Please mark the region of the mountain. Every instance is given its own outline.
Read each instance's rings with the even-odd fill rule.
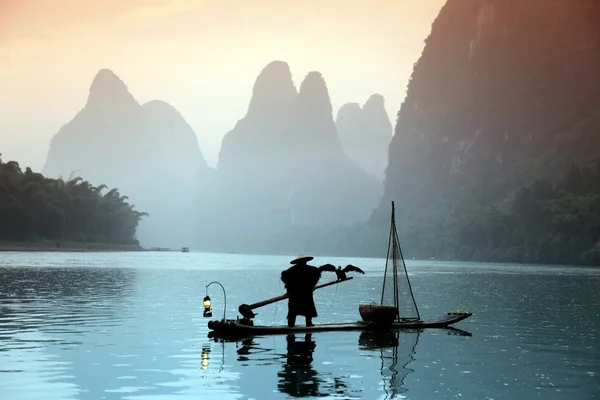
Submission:
[[[295,131],[296,135],[295,168],[296,187],[292,187],[293,224],[314,227],[325,225],[333,226],[348,225],[358,222],[366,221],[377,204],[382,192],[382,186],[375,178],[371,176],[344,152],[334,121],[331,103],[326,84],[321,74],[317,72],[310,72],[302,82],[296,102],[296,116]]]
[[[239,249],[240,243],[244,243],[250,249],[260,245],[269,233],[280,230],[289,223],[290,218],[288,181],[285,180],[289,169],[289,158],[294,120],[294,104],[297,94],[288,65],[280,61],[274,61],[266,66],[259,75],[255,83],[247,113],[223,139],[213,182],[211,204],[207,207],[213,210],[212,215],[207,215],[202,223],[206,231],[201,237],[204,246],[210,249],[226,250]]]
[[[192,224],[188,221],[192,208],[192,190],[198,171],[208,169],[198,145],[195,133],[178,111],[170,105],[161,101],[153,101],[140,105],[130,93],[121,79],[110,70],[104,69],[99,71],[92,83],[86,105],[76,116],[53,136],[43,172],[49,176],[83,176],[95,185],[105,184],[127,194],[131,203],[135,203],[136,208],[149,213],[149,217],[142,221],[138,230],[138,238],[143,245],[172,246],[179,247],[190,240]]]
[[[554,183],[573,163],[584,164],[600,158],[600,25],[600,3],[592,0],[465,0],[447,2],[434,22],[421,57],[415,65],[408,87],[406,98],[400,109],[394,136],[390,145],[390,160],[385,180],[385,192],[382,205],[371,221],[382,220],[388,215],[390,200],[395,200],[404,223],[402,235],[417,255],[428,256],[440,252],[441,243],[452,235],[441,226],[450,222],[449,214],[464,210],[464,216],[475,215],[477,208],[483,206],[508,207],[517,192],[537,179],[546,179]],[[482,238],[482,234],[472,230],[471,237]]]
[[[336,124],[344,149],[349,156],[356,161],[367,171],[383,181],[384,173],[387,166],[388,150],[389,144],[392,138],[393,128],[386,111],[384,97],[378,94],[373,94],[361,108],[358,103],[346,103],[339,109],[336,120]]]
[[[202,235],[205,245],[238,250],[242,246],[254,250],[275,246],[273,239],[287,238],[289,244],[297,232],[327,225],[344,225],[367,220],[372,210],[376,207],[382,192],[381,184],[344,153],[337,133],[326,83],[319,72],[309,72],[297,91],[288,64],[282,61],[272,61],[261,71],[255,83],[247,113],[223,139],[214,181],[214,200],[210,207],[214,212],[204,221],[211,234]]]

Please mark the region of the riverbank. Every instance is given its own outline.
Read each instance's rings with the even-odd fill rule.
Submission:
[[[147,248],[137,245],[131,245],[104,243],[95,243],[91,242],[87,243],[62,241],[46,241],[26,242],[0,241],[0,252],[12,251],[63,252],[127,252],[138,251],[142,252],[159,251],[180,251],[173,249],[152,247]]]

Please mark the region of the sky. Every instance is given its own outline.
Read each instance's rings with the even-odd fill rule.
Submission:
[[[176,107],[195,131],[202,151],[209,164],[216,165],[222,138],[246,113],[255,79],[265,65],[274,60],[283,60],[289,64],[297,88],[309,71],[321,71],[327,83],[335,115],[340,106],[348,102],[364,103],[372,93],[379,93],[385,97],[387,111],[394,125],[414,63],[419,57],[433,21],[446,0],[0,0],[0,153],[5,161],[13,159],[36,170],[43,168],[51,137],[85,105],[92,79],[100,69],[107,68],[118,74],[140,104],[158,98]]]

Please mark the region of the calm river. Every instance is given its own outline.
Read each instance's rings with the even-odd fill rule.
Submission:
[[[293,257],[177,253],[0,253],[0,400],[52,399],[281,399],[295,397],[324,397],[378,399],[600,399],[600,269],[408,261],[409,273],[422,318],[433,318],[455,310],[472,311],[474,316],[454,326],[462,331],[432,330],[381,335],[356,332],[260,337],[240,342],[217,342],[208,338],[207,319],[202,317],[202,299],[206,294],[205,284],[217,279],[227,290],[227,318],[235,318],[239,304],[259,301],[284,293],[278,276]],[[318,258],[312,264],[360,265],[367,274],[315,292],[319,315],[315,323],[359,320],[358,303],[379,300],[385,260]],[[284,324],[287,305],[285,301],[257,309],[256,323]],[[222,317],[224,300],[220,286],[209,287],[215,320]],[[322,283],[335,276],[324,273]]]

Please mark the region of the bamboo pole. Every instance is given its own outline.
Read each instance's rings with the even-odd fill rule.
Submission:
[[[269,299],[248,305],[247,304],[243,304],[238,307],[238,310],[243,317],[248,318],[253,318],[256,314],[251,310],[258,308],[280,301],[288,298],[289,296],[286,292],[285,294]],[[353,279],[353,277],[347,277],[346,279],[333,281],[323,284],[316,286],[314,290],[315,290],[333,285],[349,280]]]

